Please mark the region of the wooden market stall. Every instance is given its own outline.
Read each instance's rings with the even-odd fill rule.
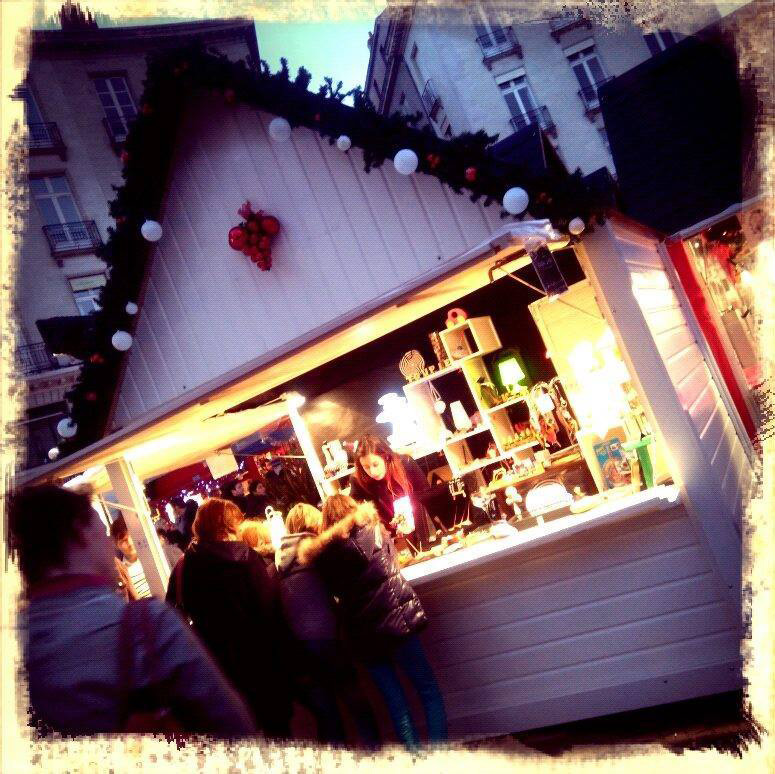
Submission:
[[[402,175],[389,164],[365,174],[357,143],[324,144],[314,122],[324,122],[311,106],[309,121],[279,133],[266,103],[260,109],[214,101],[200,94],[187,108],[159,213],[164,236],[154,242],[133,333],[134,342],[124,360],[105,436],[51,464],[25,473],[23,481],[63,480],[78,476],[113,494],[135,540],[153,592],[162,595],[169,571],[157,544],[141,481],[230,448],[264,425],[288,414],[322,497],[345,484],[351,457],[338,469],[325,457],[317,433],[320,417],[294,397],[273,400],[303,377],[320,372],[321,394],[344,378],[335,376],[338,361],[370,344],[379,350],[391,334],[434,318],[439,360],[431,370],[424,364],[401,380],[396,361],[389,388],[375,366],[370,380],[407,399],[417,430],[412,456],[441,454],[447,483],[468,479],[463,496],[504,491],[511,484],[518,494],[571,466],[587,477],[577,493],[558,483],[543,508],[524,503],[528,518],[484,526],[476,536],[414,558],[404,569],[429,612],[430,625],[423,636],[448,708],[452,738],[484,737],[731,690],[741,687],[741,512],[752,476],[753,450],[658,235],[614,212],[573,239],[546,220],[504,221],[478,201],[471,201],[430,174]],[[502,309],[519,306],[547,354],[547,384],[557,377],[561,389],[547,390],[520,377],[500,385],[497,396],[482,389],[496,375],[493,362],[503,345],[520,341],[520,327],[494,323]],[[237,209],[250,196],[283,224],[273,247],[276,265],[259,274],[257,267],[225,243]],[[445,326],[437,317],[493,284],[528,281],[535,292],[530,303],[510,301]],[[462,390],[460,401],[470,403],[453,432],[440,421],[431,385],[454,373]],[[567,399],[568,416],[576,423],[561,453],[550,454],[529,420],[546,418]],[[570,251],[581,275],[552,291],[524,276],[563,251]],[[351,440],[338,404],[329,405],[344,440]],[[528,426],[517,429],[509,412],[525,410]]]

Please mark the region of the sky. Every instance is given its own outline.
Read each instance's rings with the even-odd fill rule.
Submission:
[[[368,34],[373,28],[374,19],[361,21],[322,22],[312,23],[268,23],[256,22],[260,57],[266,60],[273,71],[279,68],[281,56],[287,58],[292,77],[302,65],[312,74],[311,89],[322,83],[325,76],[334,78],[334,86],[342,79],[344,91],[363,84],[369,59],[367,44]]]

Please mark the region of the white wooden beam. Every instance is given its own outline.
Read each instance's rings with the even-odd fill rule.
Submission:
[[[126,459],[120,458],[106,464],[106,469],[115,495],[138,554],[139,559],[153,595],[163,600],[166,593],[170,573],[170,569],[151,517],[151,512],[146,499],[141,482]]]

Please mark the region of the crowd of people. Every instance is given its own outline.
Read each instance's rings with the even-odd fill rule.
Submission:
[[[182,541],[165,539],[164,548],[172,567],[165,603],[152,598],[125,522],[120,518],[111,524],[112,545],[88,494],[49,485],[24,489],[12,497],[9,524],[25,586],[26,661],[32,707],[37,724],[62,732],[78,734],[171,728],[232,738],[260,732],[270,739],[289,740],[295,701],[312,713],[320,743],[341,745],[349,741],[341,708],[351,717],[360,745],[375,750],[383,740],[362,680],[368,675],[387,709],[398,739],[409,749],[417,749],[421,740],[397,671],[403,671],[417,693],[424,710],[428,742],[439,743],[447,739],[446,709],[418,635],[428,621],[419,598],[401,573],[393,540],[397,522],[389,507],[391,498],[415,496],[415,489],[401,459],[372,438],[361,441],[352,498],[339,494],[328,497],[321,509],[303,502],[289,509],[283,542],[275,547],[260,510],[263,491],[230,491],[231,498],[208,498],[195,511],[183,502],[173,502]],[[417,499],[415,527],[431,531]],[[114,592],[118,575],[123,596]]]

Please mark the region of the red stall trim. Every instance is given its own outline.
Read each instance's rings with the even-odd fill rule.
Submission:
[[[751,440],[757,435],[756,427],[733,371],[732,367],[707,305],[707,300],[697,279],[682,241],[666,242],[666,247],[687,296],[719,369],[742,422]]]

